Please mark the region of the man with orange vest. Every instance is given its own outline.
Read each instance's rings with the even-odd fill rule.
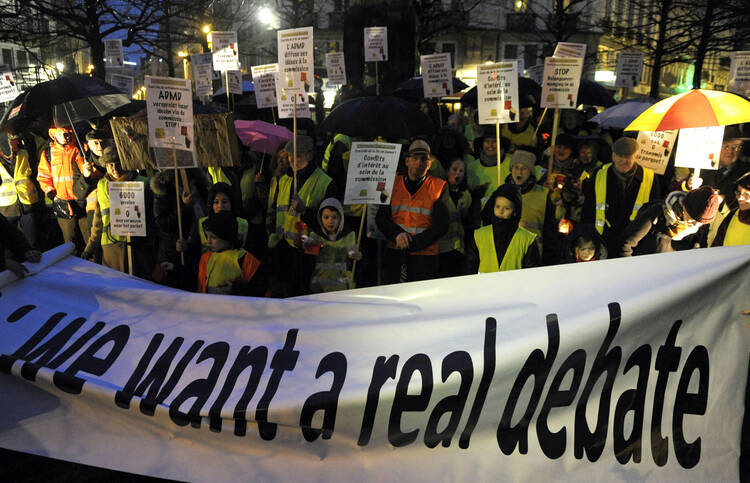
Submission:
[[[387,283],[424,280],[436,277],[438,272],[438,240],[447,233],[449,224],[449,212],[442,199],[445,192],[446,183],[441,179],[428,175],[430,147],[424,140],[418,139],[411,143],[405,158],[407,176],[399,175],[395,179],[390,205],[381,205],[376,218],[377,225],[388,241],[388,248],[385,258],[385,279]]]

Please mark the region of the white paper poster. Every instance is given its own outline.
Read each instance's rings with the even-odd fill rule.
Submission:
[[[750,51],[738,51],[732,53],[731,57],[730,76],[730,81],[741,82],[745,82],[750,81]]]
[[[517,65],[514,61],[489,64],[478,64],[477,69],[477,92],[479,123],[484,124],[509,123],[518,122],[519,105],[518,92],[518,76]]]
[[[108,67],[124,67],[124,59],[122,41],[121,39],[104,39],[105,57]]]
[[[118,89],[129,97],[133,96],[134,81],[134,77],[120,74],[116,74],[112,73],[110,76],[110,84]]]
[[[230,94],[242,95],[243,91],[242,84],[242,76],[240,71],[227,71],[226,76],[227,76],[228,90]]]
[[[18,96],[19,92],[10,69],[7,65],[2,65],[0,68],[0,102],[11,102]]]
[[[424,98],[438,98],[453,95],[453,89],[451,63],[451,53],[440,53],[442,54],[423,55],[420,60],[424,94]]]
[[[587,45],[582,43],[558,42],[555,50],[553,56],[556,57],[570,57],[579,58],[583,59],[585,57]]]
[[[368,27],[364,29],[364,38],[365,62],[384,61],[388,61],[388,48],[387,27]]]
[[[356,204],[389,204],[402,144],[371,142],[353,142],[351,148],[344,201],[345,205]]]
[[[197,97],[212,96],[213,94],[213,84],[212,80],[213,72],[213,54],[208,52],[206,53],[198,54],[194,54],[190,56],[193,72],[195,87],[195,93]]]
[[[642,52],[620,52],[618,56],[615,85],[617,87],[626,87],[628,88],[637,86],[640,82],[643,67],[644,55]]]
[[[309,93],[314,92],[314,61],[313,27],[277,31],[279,80],[286,88],[302,89]]]
[[[213,66],[214,70],[223,72],[226,71],[240,70],[238,46],[237,35],[236,31],[215,31],[210,32],[213,57]]]
[[[251,67],[251,72],[254,85],[254,94],[256,98],[256,103],[258,108],[271,108],[277,106],[277,99],[276,86],[278,74],[278,64],[272,64],[260,65]]]
[[[718,169],[724,130],[724,126],[714,126],[710,127],[690,128],[680,129],[675,156],[675,167],[685,167],[697,169],[709,169],[713,170]]]
[[[192,167],[197,166],[194,149],[193,112],[191,83],[186,79],[147,76],[145,79],[149,137],[149,146],[163,150],[155,156],[158,167],[174,167],[173,150],[177,150],[178,158],[177,163],[178,167]]]
[[[325,55],[328,81],[328,84],[337,85],[347,85],[344,52],[332,52]]]
[[[673,148],[677,137],[678,130],[671,130],[669,131],[658,131],[654,132],[648,131],[639,131],[637,139],[638,149],[636,153],[636,161],[639,165],[653,170],[656,174],[663,175],[665,171]]]
[[[300,86],[292,87],[286,87],[283,83],[282,79],[278,76],[276,84],[276,95],[279,118],[285,119],[295,117],[295,108],[296,110],[296,118],[310,118],[311,114],[308,101],[308,95]]]
[[[541,107],[550,108],[575,108],[577,105],[577,98],[582,72],[583,62],[583,58],[567,58],[547,57],[545,61],[544,76],[542,86],[541,103]]]
[[[109,181],[108,185],[110,201],[110,230],[112,235],[117,236],[147,236],[146,217],[145,192],[145,183],[140,181],[120,182]]]

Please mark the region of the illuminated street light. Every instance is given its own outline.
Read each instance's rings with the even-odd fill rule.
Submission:
[[[211,25],[205,24],[207,25],[203,25],[202,30],[204,34],[209,34],[211,31]]]
[[[274,15],[268,7],[264,7],[259,10],[258,14],[258,18],[260,22],[266,25],[270,25],[274,19]]]
[[[176,54],[181,58],[185,58],[188,57],[188,53],[184,51],[180,51]]]

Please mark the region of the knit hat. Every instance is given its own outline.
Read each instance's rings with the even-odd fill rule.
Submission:
[[[744,175],[737,179],[735,183],[736,187],[741,187],[745,189],[750,190],[750,172],[748,172],[744,174]]]
[[[104,140],[112,137],[105,131],[100,129],[95,129],[86,133],[85,137],[87,141],[94,140]]]
[[[501,185],[492,193],[486,206],[489,206],[492,210],[494,207],[496,197],[504,197],[513,203],[515,207],[514,218],[520,218],[522,209],[522,195],[519,187],[514,184],[507,183],[502,185]]]
[[[684,202],[684,206],[687,213],[694,220],[703,224],[710,223],[715,217],[718,210],[719,202],[719,197],[710,186],[702,186],[687,193]]]
[[[521,164],[527,168],[528,168],[532,175],[535,171],[536,156],[532,153],[528,151],[520,150],[516,150],[513,154],[510,161],[510,168],[512,169],[515,164]]]
[[[210,231],[217,237],[231,243],[234,247],[238,239],[238,225],[236,217],[233,213],[223,211],[215,214],[212,213],[203,223],[203,227],[206,232]]]
[[[638,145],[635,139],[630,138],[626,137],[621,137],[614,142],[612,146],[612,150],[613,154],[624,157],[630,157],[636,153],[638,149]]]
[[[555,146],[566,146],[575,151],[577,145],[576,141],[574,137],[566,133],[562,133],[557,135],[555,139]]]
[[[429,144],[425,141],[421,139],[416,139],[409,145],[408,155],[429,155],[431,151]]]
[[[297,145],[297,153],[310,153],[314,152],[314,143],[311,137],[303,135],[298,135],[296,139]],[[292,138],[285,144],[284,151],[290,153],[294,153],[294,139]]]

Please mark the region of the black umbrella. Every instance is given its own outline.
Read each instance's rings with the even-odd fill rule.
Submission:
[[[541,96],[541,87],[532,79],[524,77],[518,77],[518,88],[519,102],[521,108],[538,106]],[[477,87],[475,86],[470,89],[467,93],[462,96],[461,103],[467,105],[477,107]]]
[[[436,129],[429,118],[415,106],[400,98],[389,96],[371,96],[347,100],[333,109],[320,126],[323,131],[345,134],[354,137],[361,137],[367,139],[374,139],[379,136],[389,139],[412,138],[416,136],[431,135]]]
[[[612,95],[605,87],[593,81],[585,79],[582,79],[579,86],[577,103],[580,104],[610,107],[617,104]]]
[[[423,81],[422,75],[421,76],[413,77],[400,84],[394,91],[395,94],[411,99],[420,99],[424,98]],[[469,86],[456,77],[452,77],[453,91],[455,93],[459,92],[465,89]]]

